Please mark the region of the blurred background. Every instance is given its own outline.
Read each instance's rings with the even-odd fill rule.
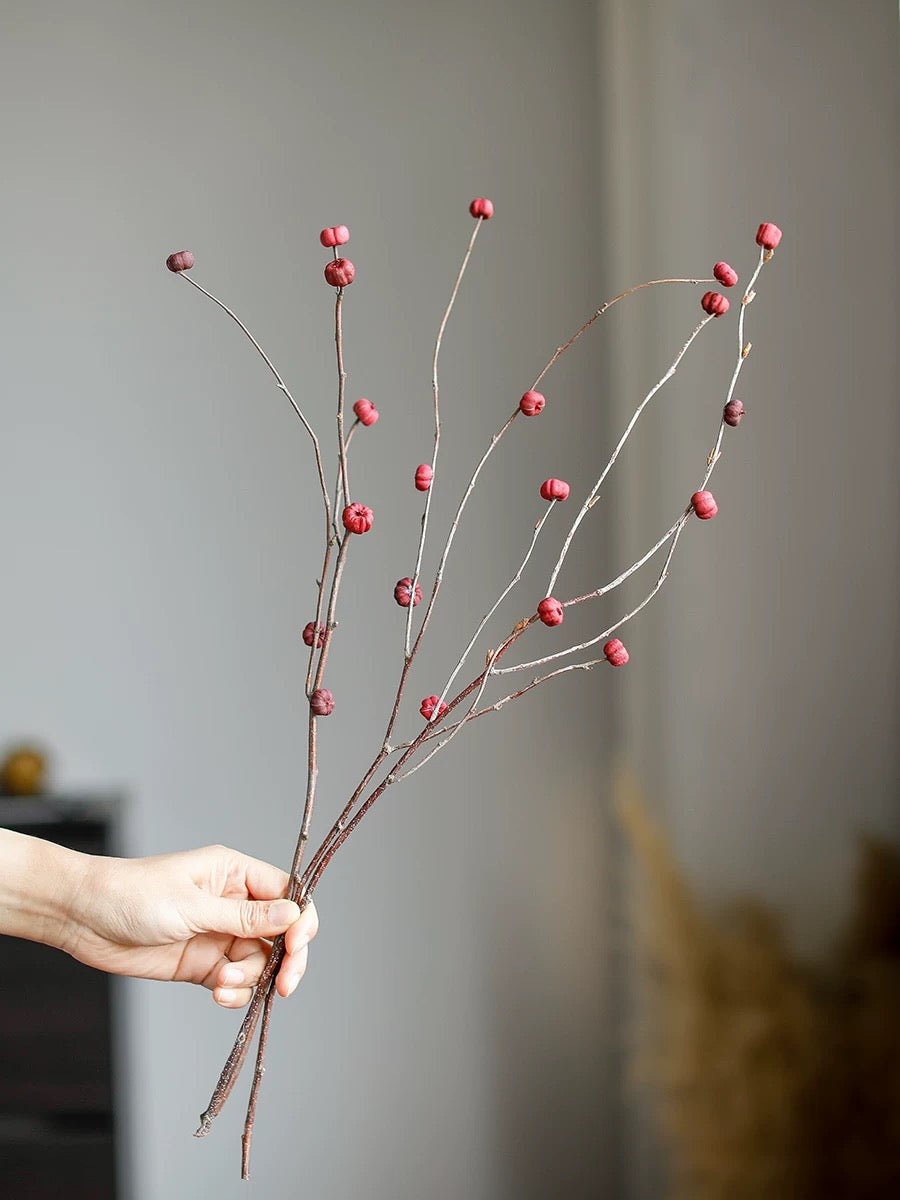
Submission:
[[[471,228],[468,200],[489,195],[497,215],[483,230],[442,348],[443,460],[458,482],[556,348],[606,299],[642,278],[706,275],[719,258],[750,274],[761,220],[785,231],[746,317],[750,354],[738,393],[748,411],[713,477],[719,518],[687,529],[663,592],[624,633],[630,665],[549,686],[469,730],[443,757],[387,796],[330,868],[316,897],[322,926],[301,991],[275,1014],[249,1185],[238,1182],[242,1091],[204,1142],[191,1137],[238,1025],[200,990],[123,980],[114,991],[117,1141],[121,1197],[236,1196],[292,1187],[315,1199],[663,1197],[673,1148],[656,1126],[654,1088],[635,1084],[639,1015],[648,1007],[630,898],[637,871],[614,811],[622,763],[704,907],[752,894],[781,918],[791,955],[822,960],[850,917],[861,833],[899,840],[898,765],[896,262],[896,7],[885,0],[726,4],[705,0],[461,0],[457,4],[192,0],[5,0],[0,10],[0,106],[4,165],[0,518],[2,558],[0,746],[35,743],[48,751],[52,793],[114,798],[120,851],[139,856],[220,841],[287,866],[302,806],[305,763],[302,626],[312,617],[321,528],[309,441],[252,350],[215,307],[164,268],[169,251],[192,248],[197,279],[241,312],[326,438],[335,394],[331,300],[318,230],[346,222],[358,275],[343,306],[349,397],[370,397],[382,419],[354,440],[354,493],[376,510],[376,529],[354,547],[329,680],[338,708],[322,730],[319,837],[378,748],[402,643],[392,584],[410,571],[420,511],[408,479],[429,453],[432,342]],[[587,491],[637,402],[666,369],[698,317],[698,291],[647,292],[605,316],[548,375],[541,421],[518,421],[468,517],[413,695],[439,691],[464,638],[519,562],[548,475]],[[631,562],[669,525],[701,479],[735,352],[734,316],[713,324],[630,442],[566,569],[566,594],[596,586]],[[550,541],[497,631],[533,609],[552,559]],[[570,628],[597,631],[625,607],[615,595]],[[459,484],[434,492],[438,520],[451,511]]]

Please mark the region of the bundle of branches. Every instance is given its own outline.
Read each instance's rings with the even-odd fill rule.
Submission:
[[[267,354],[235,312],[195,281],[193,253],[181,250],[169,256],[167,267],[212,301],[234,321],[255,348],[308,435],[321,498],[322,556],[316,573],[317,599],[302,636],[309,649],[305,687],[308,703],[307,776],[305,806],[290,870],[289,898],[307,906],[332,859],[387,789],[434,760],[470,723],[495,713],[550,681],[605,664],[621,668],[630,654],[616,633],[652,600],[664,583],[680,539],[693,517],[706,521],[716,515],[717,504],[707,485],[719,460],[726,428],[737,428],[746,410],[734,391],[751,346],[745,339],[745,317],[760,273],[781,240],[781,231],[769,222],[758,227],[758,257],[738,309],[736,352],[730,377],[716,392],[714,445],[705,455],[693,493],[655,540],[624,571],[585,593],[567,597],[562,589],[564,568],[582,526],[640,417],[671,378],[705,329],[726,315],[731,305],[723,291],[705,290],[700,301],[701,316],[653,386],[644,394],[591,487],[573,504],[576,509],[544,588],[531,593],[501,634],[483,643],[486,627],[521,583],[539,538],[572,489],[564,479],[548,478],[537,489],[542,506],[534,523],[524,530],[520,564],[478,621],[440,691],[419,700],[420,723],[410,735],[397,733],[414,665],[423,649],[458,533],[471,498],[496,449],[517,423],[540,417],[548,403],[540,387],[555,365],[610,307],[648,287],[735,287],[739,274],[726,262],[715,263],[710,278],[656,279],[630,287],[599,306],[563,345],[558,346],[518,399],[460,485],[459,498],[446,530],[439,536],[436,568],[426,576],[424,565],[434,490],[450,483],[439,460],[441,425],[439,362],[443,337],[479,234],[494,212],[492,202],[481,196],[468,207],[474,225],[435,339],[431,376],[433,447],[430,460],[409,468],[408,482],[423,498],[418,544],[407,560],[414,568],[394,586],[394,600],[406,614],[398,640],[398,680],[383,733],[367,769],[309,861],[305,861],[320,769],[317,724],[335,711],[335,697],[326,685],[326,670],[337,627],[341,591],[355,539],[371,532],[376,514],[352,490],[350,465],[360,442],[354,435],[378,421],[377,407],[367,398],[348,401],[343,322],[345,298],[357,272],[353,262],[337,253],[350,241],[349,229],[341,224],[322,229],[319,242],[333,254],[324,269],[325,282],[333,289],[337,392],[332,454],[326,452],[312,416],[301,407]],[[248,1177],[252,1132],[263,1069],[277,972],[284,953],[283,938],[277,940],[201,1123],[197,1136],[206,1135],[229,1095],[258,1030],[258,1051],[243,1137],[242,1175]],[[520,650],[544,628],[562,626],[567,610],[595,602],[615,591],[655,558],[662,564],[642,599],[591,635],[563,649],[548,651],[538,643],[530,655]]]

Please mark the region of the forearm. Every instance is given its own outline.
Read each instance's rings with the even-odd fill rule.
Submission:
[[[64,948],[72,899],[77,893],[84,877],[86,856],[53,843],[0,828],[0,933],[15,936]]]

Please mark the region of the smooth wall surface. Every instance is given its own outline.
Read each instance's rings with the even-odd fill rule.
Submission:
[[[897,374],[897,9],[891,2],[721,4],[699,0],[636,4],[601,5],[599,102],[611,193],[610,223],[618,232],[611,269],[625,281],[727,259],[747,278],[755,262],[754,234],[760,221],[775,221],[784,231],[783,243],[764,270],[745,320],[752,347],[737,391],[749,414],[729,436],[711,484],[720,506],[717,519],[687,530],[659,602],[634,624],[628,683],[627,754],[696,888],[714,906],[751,894],[783,913],[792,945],[803,955],[830,951],[850,911],[860,834],[900,838],[900,790],[897,599],[900,570]],[[615,527],[630,546],[645,544],[663,530],[700,480],[715,432],[722,392],[687,361],[633,449],[641,465],[624,474],[630,489]],[[623,420],[652,377],[648,345],[671,357],[693,326],[693,298],[683,307],[659,305],[618,357],[615,393]],[[631,1148],[627,1193],[655,1200],[662,1192],[653,1143],[641,1132]],[[737,345],[732,311],[728,331],[713,326],[707,362],[727,384]]]
[[[443,347],[444,461],[455,464],[455,483],[435,492],[436,517],[445,522],[462,477],[552,353],[597,304],[593,4],[258,3],[91,0],[77,5],[9,0],[0,9],[0,100],[4,146],[0,525],[4,550],[0,736],[40,736],[53,751],[58,785],[125,789],[125,849],[137,855],[220,841],[286,864],[290,857],[305,783],[302,625],[311,617],[321,524],[308,440],[251,349],[217,309],[164,269],[166,253],[188,245],[197,255],[196,277],[237,308],[264,343],[326,439],[334,425],[333,294],[322,281],[321,226],[346,221],[358,274],[344,309],[348,388],[375,401],[383,418],[354,441],[353,490],[377,511],[375,530],[354,546],[329,682],[339,707],[322,734],[319,836],[379,745],[402,644],[392,585],[411,568],[420,510],[411,471],[429,455],[432,341],[471,230],[469,199],[488,194],[498,214],[483,232]],[[535,698],[448,748],[448,762],[394,789],[336,860],[317,897],[323,926],[301,994],[277,1010],[249,1186],[238,1181],[243,1094],[237,1095],[206,1142],[191,1137],[238,1024],[199,990],[141,982],[124,985],[126,1188],[133,1200],[194,1195],[302,1194],[314,1198],[543,1197],[554,1179],[572,1195],[599,1188],[609,1156],[603,1151],[607,913],[601,728],[608,735],[616,690],[610,673]],[[415,681],[404,729],[416,728],[418,698],[440,689],[471,629],[518,564],[541,508],[539,481],[567,473],[584,491],[605,415],[596,404],[597,349],[566,359],[548,380],[557,408],[541,422],[518,422],[463,531],[442,600],[442,625]],[[505,631],[544,595],[546,561],[496,627]],[[591,532],[571,588],[594,578],[603,540]]]

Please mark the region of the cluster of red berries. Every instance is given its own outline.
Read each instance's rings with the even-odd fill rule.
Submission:
[[[338,288],[343,288],[352,283],[355,277],[355,267],[350,259],[335,256],[333,260],[327,264],[324,270],[324,276],[329,285]],[[320,242],[324,247],[332,249],[344,245],[349,241],[350,235],[348,227],[344,225],[323,228],[319,236]]]
[[[721,293],[710,291],[704,294],[701,300],[701,306],[704,312],[713,317],[719,317],[727,313],[730,307],[730,301]],[[713,268],[713,277],[724,287],[733,287],[738,281],[738,274],[727,262],[721,261],[715,264]]]
[[[342,514],[343,527],[350,533],[363,534],[372,528],[374,516],[372,509],[358,502],[346,504]],[[337,288],[347,287],[355,279],[355,269],[351,260],[335,256],[324,270],[326,282]],[[394,600],[402,607],[418,606],[422,598],[421,586],[410,577],[403,577],[394,586]],[[537,617],[549,628],[564,623],[564,605],[551,595],[538,604]],[[718,506],[712,493],[702,489],[691,496],[690,506],[698,519],[709,520],[717,514]],[[782,239],[782,231],[774,224],[766,222],[759,226],[755,241],[770,257]],[[564,502],[570,494],[569,483],[551,477],[540,485],[540,496],[548,502]],[[336,705],[332,692],[318,687],[310,695],[310,707],[315,716],[329,716]],[[538,416],[546,406],[546,396],[531,388],[520,397],[519,410],[526,417]],[[701,298],[701,307],[709,316],[720,317],[728,312],[731,302],[721,293],[709,291]],[[621,640],[612,637],[603,647],[604,658],[614,667],[624,666],[629,660],[629,654]],[[347,225],[325,227],[320,234],[321,245],[331,249],[345,245],[350,237]],[[419,711],[425,720],[441,719],[450,709],[436,694],[422,699]],[[362,397],[353,404],[354,415],[363,426],[372,426],[379,418],[379,412],[371,401]],[[165,262],[168,270],[178,273],[191,269],[196,261],[192,252],[184,250],[170,254]],[[308,647],[323,648],[327,628],[310,620],[303,630],[302,639]],[[713,266],[713,277],[725,288],[733,287],[738,281],[738,273],[727,263],[721,260]],[[478,196],[468,206],[471,217],[487,221],[495,214],[492,201]],[[723,408],[723,422],[735,428],[746,413],[741,400],[732,399]],[[433,480],[433,468],[424,462],[415,469],[414,481],[417,491],[429,491]]]

